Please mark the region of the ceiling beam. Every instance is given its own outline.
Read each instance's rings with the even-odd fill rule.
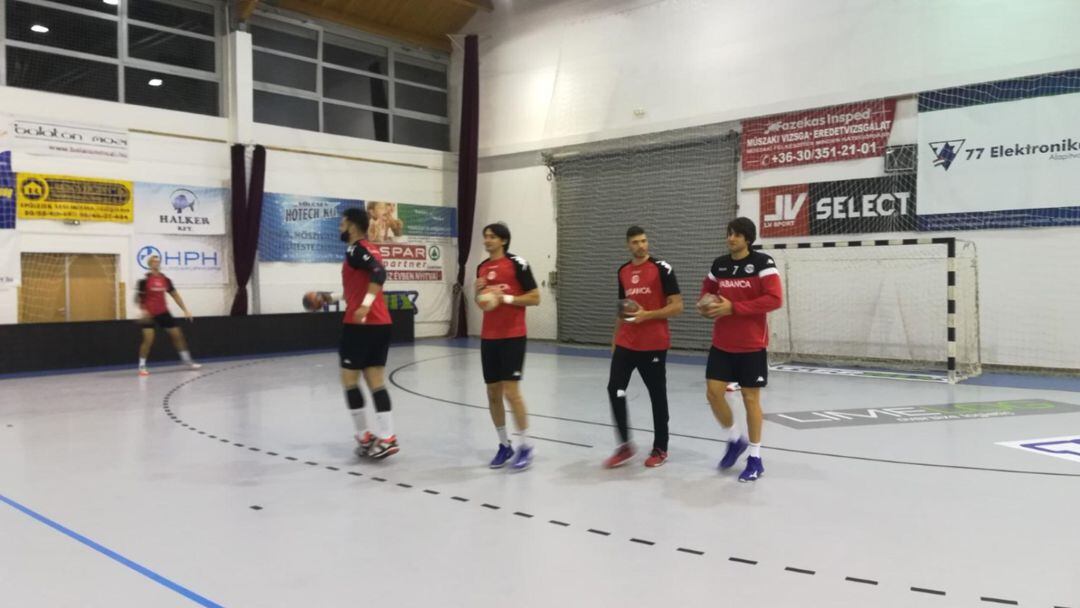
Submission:
[[[251,16],[259,3],[260,0],[238,0],[238,15],[239,21],[247,21]]]
[[[308,0],[280,0],[275,4],[279,8],[296,12],[344,25],[396,40],[446,52],[451,52],[451,44],[448,38],[405,30],[373,22],[353,14],[325,8]]]
[[[444,0],[458,5],[467,7],[476,10],[482,10],[489,13],[494,11],[493,0]]]

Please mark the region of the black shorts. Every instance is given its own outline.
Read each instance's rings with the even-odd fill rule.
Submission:
[[[177,325],[175,318],[167,311],[149,318],[145,318],[141,319],[141,322],[144,326],[144,328],[149,329],[154,325],[166,330],[168,329],[175,328]]]
[[[520,381],[523,376],[523,368],[526,349],[526,337],[498,339],[485,339],[481,341],[481,354],[483,373],[485,384],[490,384],[503,381]]]
[[[361,370],[371,367],[385,367],[387,360],[391,337],[391,325],[372,325],[344,324],[339,350],[340,368],[354,370]]]
[[[706,371],[706,379],[731,383],[739,383],[742,388],[760,388],[767,386],[768,374],[768,358],[766,350],[743,353],[730,353],[712,347],[709,354]]]

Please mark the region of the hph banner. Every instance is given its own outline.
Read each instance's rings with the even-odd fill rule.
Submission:
[[[133,285],[149,271],[149,259],[156,255],[161,261],[161,272],[168,276],[178,286],[188,285],[195,286],[227,284],[228,280],[224,242],[224,237],[151,235],[137,234],[132,238],[134,262],[131,266],[132,270]]]
[[[790,166],[878,157],[882,157],[891,132],[896,108],[896,99],[881,99],[742,121],[741,147],[742,169],[748,171]]]
[[[136,231],[142,233],[181,234],[210,234],[221,235],[226,233],[225,216],[225,202],[229,195],[229,190],[225,188],[199,187],[138,182],[134,185]]]
[[[1076,118],[1080,113],[1080,92],[920,113],[918,121],[919,141],[918,181],[920,194],[920,228],[928,230],[1068,225],[1080,223],[1080,132]]]

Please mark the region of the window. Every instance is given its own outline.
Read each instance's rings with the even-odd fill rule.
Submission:
[[[449,151],[449,126],[447,103],[448,57],[442,54],[403,50],[360,33],[292,21],[283,17],[260,15],[250,21],[254,50],[255,118],[257,122]]]
[[[221,114],[220,87],[221,83],[220,50],[217,37],[222,23],[221,3],[211,0],[125,0],[112,4],[99,0],[4,0],[4,48],[7,85],[65,94],[217,116]]]

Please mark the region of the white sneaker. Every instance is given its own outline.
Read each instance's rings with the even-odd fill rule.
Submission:
[[[192,361],[187,364],[190,369],[193,370],[197,370],[202,368],[202,365],[196,362]]]
[[[148,370],[145,366],[140,366],[138,369],[138,375],[142,377],[145,377],[150,375],[150,374]]]

